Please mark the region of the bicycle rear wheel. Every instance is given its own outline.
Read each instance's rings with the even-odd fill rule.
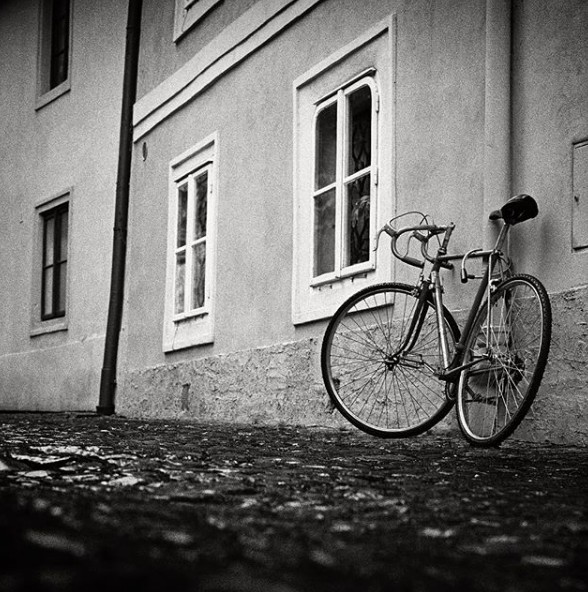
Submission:
[[[489,311],[487,302],[480,308],[465,344],[464,364],[478,359],[479,363],[462,372],[458,388],[457,401],[458,421],[463,434],[470,443],[480,446],[496,446],[513,433],[528,411],[538,391],[547,361],[551,336],[551,308],[546,290],[536,278],[526,275],[515,275],[500,283],[491,296]]]
[[[327,327],[322,344],[321,361],[323,379],[328,393],[336,408],[354,425],[367,433],[381,437],[406,437],[424,432],[444,417],[454,404],[444,393],[448,385],[436,379],[435,372],[443,366],[437,327],[435,304],[430,297],[424,311],[419,331],[411,336],[407,335],[418,302],[416,288],[405,284],[387,283],[365,288],[347,300],[337,311]],[[450,356],[459,337],[459,330],[451,314],[444,308],[443,313]]]

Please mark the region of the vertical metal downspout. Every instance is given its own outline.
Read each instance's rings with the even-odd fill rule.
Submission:
[[[133,106],[136,100],[137,79],[142,0],[129,0],[127,21],[123,86],[116,193],[110,294],[103,364],[101,376],[99,403],[96,409],[98,414],[107,415],[113,414],[115,409],[115,394],[118,351],[123,309],[129,200],[131,166],[132,158],[132,124]]]
[[[487,248],[493,247],[497,234],[496,228],[488,223],[487,215],[511,197],[512,156],[511,151],[511,112],[512,100],[511,96],[512,44],[512,0],[486,0],[485,115],[484,144],[484,179],[483,220],[485,232],[485,244]]]

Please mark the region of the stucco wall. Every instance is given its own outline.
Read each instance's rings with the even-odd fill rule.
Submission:
[[[573,252],[571,242],[572,188],[572,143],[588,139],[588,39],[586,32],[588,25],[588,4],[583,0],[574,0],[553,2],[549,0],[515,1],[514,21],[515,25],[513,103],[513,192],[526,191],[537,198],[540,208],[540,217],[531,224],[522,225],[517,231],[512,251],[525,263],[525,270],[541,278],[551,293],[585,284],[588,280],[588,250]]]
[[[397,163],[398,211],[416,207],[426,208],[440,220],[450,221],[457,209],[464,218],[481,210],[481,161],[483,150],[483,102],[484,20],[483,1],[421,3],[367,2],[359,6],[352,1],[323,2],[177,112],[139,139],[135,146],[129,260],[127,316],[125,326],[127,368],[132,369],[292,341],[319,334],[325,323],[294,327],[291,320],[292,278],[292,214],[293,204],[292,147],[293,121],[292,84],[296,78],[397,10],[398,94],[395,119],[398,159]],[[172,159],[214,131],[219,137],[218,235],[215,344],[164,356],[161,345],[167,227],[168,164]],[[149,42],[161,28],[147,22],[142,60],[149,62]],[[456,234],[456,249],[479,234],[477,226]],[[472,192],[476,196],[459,207],[463,194]],[[170,59],[166,66],[169,75],[173,74],[174,61]],[[153,41],[151,50],[156,52],[160,42]],[[462,167],[463,175],[455,175],[455,168]],[[395,200],[393,193],[384,199]]]
[[[585,441],[586,427],[583,418],[586,383],[580,368],[586,363],[584,289],[573,290],[586,282],[585,254],[570,253],[568,211],[570,142],[586,132],[586,91],[578,81],[585,69],[586,48],[581,33],[587,10],[580,1],[557,8],[545,0],[513,1],[513,89],[507,72],[503,89],[487,88],[500,48],[491,45],[510,41],[489,29],[489,14],[500,17],[501,2],[423,1],[411,2],[319,2],[313,9],[145,135],[136,144],[133,192],[141,197],[132,208],[131,259],[122,379],[118,405],[123,413],[224,420],[339,424],[330,412],[318,370],[318,347],[325,322],[294,326],[291,321],[292,209],[292,81],[387,15],[395,14],[396,99],[393,124],[395,141],[394,190],[390,196],[398,212],[422,208],[441,222],[456,221],[453,249],[462,251],[485,243],[488,225],[486,208],[500,205],[487,202],[492,175],[503,175],[502,187],[509,182],[510,172],[490,169],[487,156],[496,137],[487,131],[497,113],[489,113],[488,91],[513,99],[513,190],[534,193],[540,202],[541,216],[515,230],[511,250],[519,269],[538,274],[552,291],[555,325],[552,358],[533,416],[520,429],[522,437]],[[216,326],[214,344],[163,355],[161,343],[165,271],[167,166],[171,159],[212,132],[219,132],[219,187]],[[167,40],[172,2],[160,23],[146,23],[142,60],[155,66],[141,82],[142,93],[149,96],[149,86],[165,80],[189,59],[188,44],[197,51],[222,31],[218,25],[238,15],[230,1],[202,29],[202,41],[185,41],[173,50]],[[461,310],[473,291],[472,285],[455,295],[456,273],[447,276],[449,306]],[[414,279],[415,272],[398,265],[395,272],[397,279]],[[502,114],[506,132],[511,124],[508,109]],[[155,4],[147,2],[146,15],[153,12]],[[579,340],[568,348],[568,337]],[[143,143],[149,155],[143,162]]]
[[[73,3],[72,20],[71,90],[36,111],[38,1],[25,2],[3,2],[0,8],[0,74],[2,98],[0,102],[0,198],[3,204],[3,214],[0,218],[0,302],[0,409],[93,409],[97,403],[100,366],[99,353],[105,329],[109,282],[118,137],[126,15],[125,6],[115,0],[97,3],[90,0],[79,0]],[[32,284],[34,274],[39,274],[38,255],[33,256],[34,238],[38,222],[35,205],[71,187],[68,316],[68,331],[31,337]]]

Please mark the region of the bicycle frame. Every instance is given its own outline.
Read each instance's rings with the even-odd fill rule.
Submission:
[[[455,382],[463,370],[479,363],[478,359],[465,364],[462,363],[465,350],[465,343],[478,311],[485,298],[489,301],[491,296],[492,279],[497,263],[502,258],[502,247],[508,235],[511,225],[505,222],[493,248],[486,250],[476,249],[460,255],[447,255],[447,247],[454,225],[445,228],[445,237],[435,257],[430,257],[426,251],[426,244],[429,239],[418,238],[423,242],[422,251],[426,261],[432,264],[429,273],[421,272],[419,298],[406,338],[399,348],[399,352],[406,353],[410,351],[417,338],[423,322],[428,304],[428,294],[432,289],[436,310],[437,328],[442,351],[444,370],[438,374],[438,379],[449,382]],[[462,260],[464,269],[467,258],[486,258],[487,260],[478,289],[476,293],[459,341],[455,347],[455,352],[451,360],[448,348],[446,330],[443,317],[443,291],[440,279],[440,268],[452,268],[451,261]],[[491,328],[490,319],[487,320],[487,339]],[[410,263],[415,265],[416,261],[408,258]],[[490,317],[490,306],[487,313]]]
[[[489,302],[491,297],[492,279],[496,266],[501,257],[503,245],[508,235],[511,225],[505,222],[502,227],[494,247],[489,250],[470,252],[469,256],[475,258],[487,258],[487,262],[465,324],[462,330],[460,339],[455,348],[455,353],[452,360],[448,360],[447,342],[444,323],[438,321],[442,320],[441,307],[443,303],[442,293],[438,271],[436,275],[435,298],[437,307],[439,336],[442,346],[445,371],[439,375],[439,379],[451,382],[457,380],[462,370],[479,363],[479,359],[466,364],[462,363],[465,350],[465,343],[478,311],[485,298]],[[467,258],[469,254],[448,256],[438,253],[439,268],[443,262]],[[490,318],[488,318],[486,330],[487,343],[490,342],[489,335],[491,328]],[[492,307],[488,306],[488,316],[490,317]]]
[[[375,250],[382,232],[390,236],[392,253],[395,258],[419,269],[418,282],[399,278],[365,287],[350,296],[340,305],[327,325],[321,348],[321,372],[331,402],[353,425],[372,435],[383,437],[403,437],[421,434],[439,422],[455,407],[459,426],[465,438],[474,446],[496,446],[513,433],[524,418],[538,392],[548,358],[551,332],[551,309],[546,289],[538,279],[527,273],[513,273],[506,251],[506,243],[512,226],[536,217],[538,210],[535,200],[527,194],[519,194],[506,201],[501,208],[490,213],[489,221],[503,221],[497,226],[494,244],[460,254],[447,253],[450,240],[455,224],[436,225],[430,216],[417,211],[408,211],[391,219],[375,234]],[[445,305],[441,271],[460,267],[462,284],[476,278],[478,284],[466,293],[469,303],[460,314],[461,334],[452,312]],[[401,226],[403,218],[417,224]],[[476,266],[471,275],[466,266]],[[477,261],[468,265],[469,258]]]

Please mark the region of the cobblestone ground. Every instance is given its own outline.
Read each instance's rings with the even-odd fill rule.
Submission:
[[[499,449],[475,450],[458,438],[426,436],[408,440],[383,441],[356,432],[288,427],[227,426],[172,422],[140,421],[69,414],[0,414],[0,586],[1,592],[46,591],[190,590],[255,592],[415,590],[527,591],[588,590],[587,449],[511,442]]]

